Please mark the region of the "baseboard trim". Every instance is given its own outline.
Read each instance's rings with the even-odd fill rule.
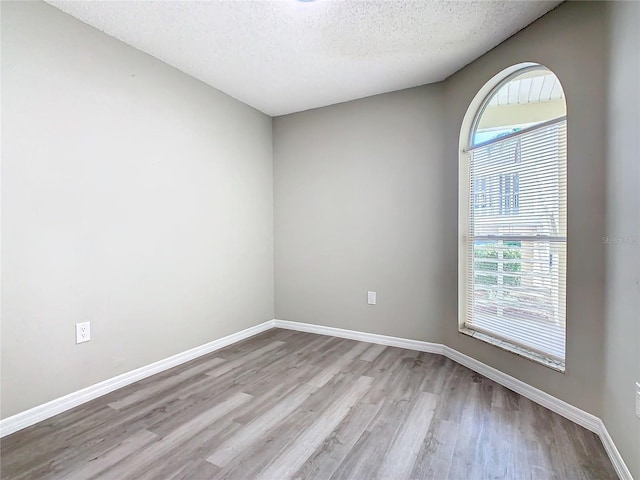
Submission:
[[[30,426],[118,389],[148,377],[179,365],[232,344],[273,328],[274,324],[273,319],[180,353],[156,362],[122,374],[53,400],[7,418],[0,421],[0,438]]]
[[[620,480],[634,480],[620,453],[617,448],[604,423],[601,419],[599,419],[600,429],[598,433],[605,449],[617,473]]]
[[[444,348],[444,355],[456,362],[488,378],[513,391],[546,408],[597,434],[599,433],[600,425],[600,419],[593,415],[530,385],[503,372],[446,346]]]
[[[403,348],[430,353],[443,354],[443,345],[434,343],[402,338],[338,328],[313,324],[274,319],[274,327],[305,332],[325,335],[383,345]]]

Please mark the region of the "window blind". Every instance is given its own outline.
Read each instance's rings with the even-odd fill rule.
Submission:
[[[466,327],[559,361],[565,361],[566,308],[567,176],[566,147],[566,116],[555,120],[492,140],[470,149],[467,156],[469,177],[468,233],[465,238],[466,260]]]

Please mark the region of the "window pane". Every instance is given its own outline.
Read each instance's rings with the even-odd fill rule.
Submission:
[[[473,181],[471,191],[473,201],[472,220],[475,235],[500,234],[566,236],[566,122],[561,122],[495,144],[479,147],[472,151],[471,166]],[[519,154],[515,157],[516,143]]]
[[[496,333],[502,338],[530,348],[536,351],[541,351],[559,359],[564,359],[565,299],[565,275],[559,260],[566,257],[566,244],[562,243],[539,241],[526,241],[516,246],[501,242],[491,247],[491,256],[498,258],[493,262],[489,262],[482,258],[474,259],[473,312],[472,327],[491,333]],[[486,246],[479,245],[474,248],[475,251],[486,251]]]
[[[521,130],[565,115],[566,111],[563,91],[559,81],[553,73],[543,68],[537,68],[526,71],[502,85],[494,94],[485,106],[478,120],[472,139],[472,145],[476,145],[490,140],[499,138]]]

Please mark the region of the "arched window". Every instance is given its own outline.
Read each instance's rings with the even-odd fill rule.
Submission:
[[[460,323],[461,331],[564,371],[566,319],[567,175],[566,106],[563,89],[555,74],[542,65],[524,64],[509,69],[496,77],[480,91],[467,113],[461,134],[460,173]]]

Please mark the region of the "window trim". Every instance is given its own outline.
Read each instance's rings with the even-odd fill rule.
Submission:
[[[473,144],[473,138],[483,114],[494,96],[502,86],[511,80],[529,71],[544,69],[554,74],[553,70],[543,65],[533,62],[524,62],[506,68],[494,76],[479,89],[470,103],[464,116],[459,135],[458,176],[459,200],[458,211],[458,332],[523,357],[557,371],[565,374],[566,364],[566,356],[563,362],[540,353],[470,328],[465,325],[466,319],[467,297],[467,273],[469,269],[467,254],[470,221],[469,206],[471,189],[469,172],[471,151],[508,138],[517,136],[567,120],[567,115],[536,124],[526,128],[499,138]],[[565,342],[567,330],[565,325]]]

